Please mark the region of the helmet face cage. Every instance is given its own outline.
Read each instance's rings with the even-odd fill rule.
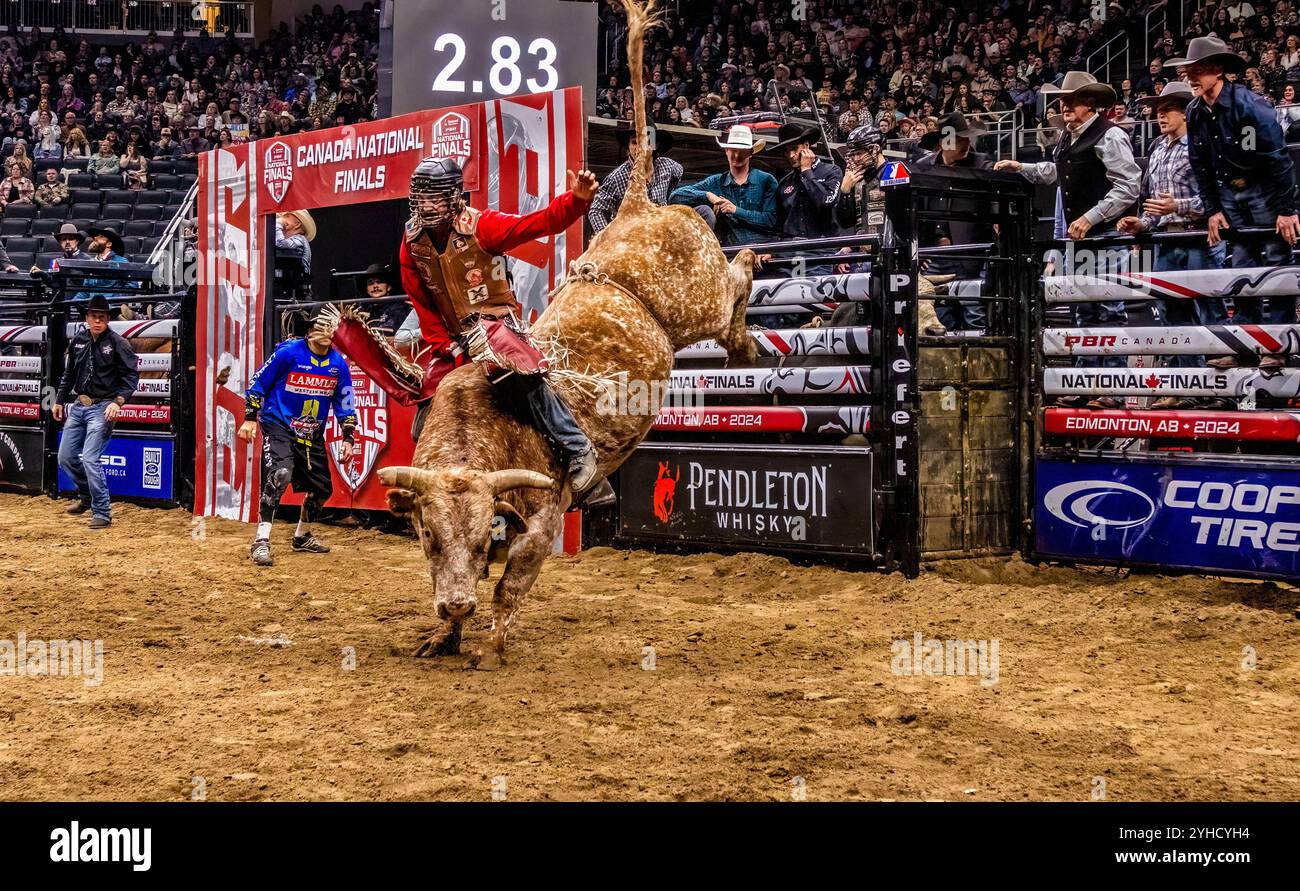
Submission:
[[[413,179],[409,196],[411,213],[417,218],[422,226],[431,227],[442,225],[454,218],[464,207],[462,191],[458,187],[447,184],[439,184]]]

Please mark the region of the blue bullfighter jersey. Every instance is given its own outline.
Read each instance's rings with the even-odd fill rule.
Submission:
[[[290,432],[300,442],[309,443],[322,439],[328,416],[327,401],[346,434],[357,422],[352,381],[348,365],[341,353],[331,347],[326,357],[314,354],[304,339],[295,338],[283,342],[251,379],[246,395],[245,418],[279,426]]]

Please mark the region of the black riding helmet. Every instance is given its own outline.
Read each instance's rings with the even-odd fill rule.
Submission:
[[[459,165],[453,159],[429,157],[420,161],[412,174],[409,195],[411,212],[419,221],[422,226],[438,226],[455,217],[463,207],[463,174]]]
[[[879,129],[873,125],[867,124],[856,128],[850,132],[844,146],[845,152],[862,152],[873,146],[879,148],[883,147],[885,141],[883,135]]]

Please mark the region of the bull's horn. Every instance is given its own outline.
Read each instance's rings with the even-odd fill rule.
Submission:
[[[388,487],[403,488],[422,493],[432,487],[436,475],[425,469],[406,466],[388,466],[380,469],[378,475],[381,483]]]
[[[494,493],[499,494],[506,491],[518,488],[528,488],[549,489],[554,488],[555,484],[553,479],[546,475],[536,471],[516,468],[489,472],[485,478]]]

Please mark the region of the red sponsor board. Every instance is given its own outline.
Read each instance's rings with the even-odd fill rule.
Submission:
[[[122,407],[117,419],[118,423],[166,424],[170,422],[171,411],[170,406],[160,405],[127,404]],[[40,404],[29,403],[0,402],[0,419],[39,420],[41,416]]]
[[[1086,410],[1082,409],[1048,408],[1045,412],[1045,431],[1050,434],[1082,436],[1120,436],[1159,439],[1218,439],[1240,441],[1300,442],[1300,414],[1280,412]]]

